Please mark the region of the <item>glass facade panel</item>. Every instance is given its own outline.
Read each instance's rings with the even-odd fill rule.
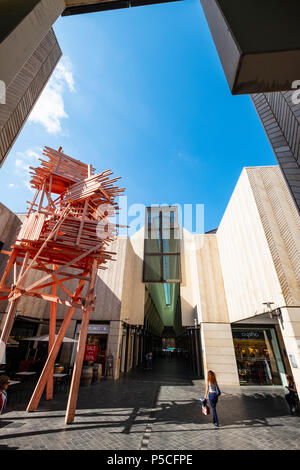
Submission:
[[[145,238],[144,253],[144,282],[181,282],[180,271],[180,244],[178,228],[174,228],[175,212],[166,210],[152,211],[148,208],[147,217],[148,226],[147,229],[147,237]]]
[[[144,260],[144,281],[155,282],[161,281],[162,276],[161,269],[161,257],[152,255],[152,256],[145,255]]]
[[[175,232],[174,228],[169,230],[163,231],[162,237],[163,239],[163,252],[166,253],[179,253],[180,249],[179,243],[179,239],[175,239]]]
[[[283,365],[280,357],[276,335],[274,329],[270,328],[236,329],[234,328],[232,332],[240,382],[241,385],[282,385],[283,369]]]
[[[161,241],[159,231],[160,230],[148,229],[148,237],[145,241],[145,253],[160,253],[161,251]]]
[[[164,255],[163,258],[163,277],[164,281],[180,281],[180,260],[179,255]]]

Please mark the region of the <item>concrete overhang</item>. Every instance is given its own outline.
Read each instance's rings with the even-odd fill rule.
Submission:
[[[200,0],[210,29],[232,94],[247,94],[291,90],[293,82],[300,80],[300,37],[299,30],[300,0]]]
[[[71,1],[66,0],[66,9],[63,11],[62,16],[66,16],[89,13],[112,10],[116,9],[120,9],[138,6],[153,5],[155,4],[166,3],[177,1],[184,1],[182,0],[107,0],[90,0],[84,1],[80,0],[76,1],[70,0]]]
[[[251,317],[247,318],[234,322],[232,322],[232,325],[255,324],[256,325],[262,324],[266,325],[269,324],[271,325],[278,324],[278,317],[276,317],[270,318],[270,313],[261,313],[263,314],[258,314]]]

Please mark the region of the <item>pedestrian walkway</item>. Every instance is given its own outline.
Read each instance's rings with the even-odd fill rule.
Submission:
[[[74,423],[66,426],[64,422],[67,394],[61,393],[55,395],[52,401],[41,401],[38,411],[29,414],[25,411],[27,403],[19,404],[0,417],[0,449],[49,449],[53,450],[68,449],[118,450],[127,449],[158,450],[233,449],[270,449],[289,450],[300,449],[300,417],[291,416],[284,397],[284,389],[280,387],[255,387],[223,388],[218,407],[218,412],[221,428],[216,430],[213,426],[211,416],[203,416],[199,402],[199,396],[203,395],[205,387],[204,381],[196,380],[186,368],[183,361],[153,360],[153,371],[145,371],[141,368],[133,371],[118,381],[103,380],[98,384],[80,388],[77,410]]]

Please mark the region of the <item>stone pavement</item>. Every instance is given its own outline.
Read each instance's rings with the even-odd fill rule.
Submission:
[[[186,372],[183,363],[165,360],[155,360],[153,371],[144,371],[139,369],[118,381],[103,380],[98,384],[80,388],[76,417],[73,424],[65,425],[64,420],[67,397],[66,393],[57,393],[52,401],[41,401],[38,411],[29,414],[25,411],[27,402],[8,406],[7,411],[0,419],[0,449],[41,450],[140,450],[209,450],[213,449],[224,450],[236,449],[287,450],[300,449],[300,416],[291,416],[284,397],[284,387],[257,387],[223,388],[217,409],[221,428],[214,429],[211,416],[203,416],[198,398],[204,394],[204,382],[195,380]]]

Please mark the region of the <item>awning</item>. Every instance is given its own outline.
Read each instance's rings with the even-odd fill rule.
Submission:
[[[23,338],[23,340],[32,341],[45,341],[49,342],[49,335],[44,335],[42,336],[37,336],[25,338]],[[65,337],[64,336],[63,342],[68,342],[73,343],[78,341],[76,340],[71,338]],[[55,335],[55,340],[57,337],[57,335]]]

